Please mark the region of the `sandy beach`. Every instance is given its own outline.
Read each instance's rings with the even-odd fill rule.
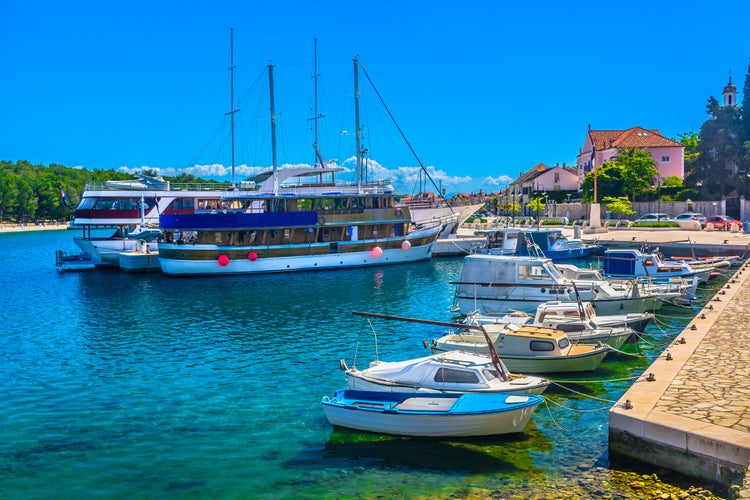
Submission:
[[[54,230],[67,230],[69,225],[67,222],[63,223],[51,222],[53,223],[24,224],[6,223],[0,223],[0,233],[11,232],[26,232],[31,231]]]

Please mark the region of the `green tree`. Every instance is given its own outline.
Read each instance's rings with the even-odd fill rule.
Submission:
[[[747,180],[747,176],[750,172],[750,61],[749,63],[745,78],[743,89],[743,96],[741,106],[741,113],[742,117],[741,121],[740,138],[740,142],[743,147],[743,154],[740,160],[740,174],[744,174],[745,183]],[[745,192],[746,197],[750,196],[750,192]]]
[[[527,205],[538,217],[544,210],[546,206],[544,202],[544,198],[542,197],[532,199]]]
[[[636,212],[632,209],[632,202],[625,196],[621,196],[619,197],[604,197],[603,202],[605,203],[607,212],[617,214],[619,219],[624,215],[631,215]]]
[[[717,100],[712,96],[708,99],[706,109],[710,117],[701,127],[699,135],[700,139],[697,149],[699,155],[692,163],[691,181],[695,181],[696,185],[701,184],[708,195],[727,195],[730,190],[735,188],[735,180],[738,167],[743,151],[739,136],[741,116],[738,108],[733,106],[726,107],[720,106]]]
[[[604,197],[618,197],[628,195],[633,199],[637,196],[647,191],[653,183],[658,174],[655,161],[648,152],[634,148],[623,148],[616,157],[602,164],[594,171],[588,173],[582,183],[582,188],[584,199],[592,202],[594,181],[596,177],[597,195],[598,200]]]
[[[624,167],[624,183],[623,188],[626,193],[630,194],[632,202],[636,196],[646,191],[653,185],[654,181],[658,176],[658,171],[656,168],[656,162],[650,154],[644,150],[633,148],[624,148],[619,151],[616,162]]]
[[[685,146],[684,155],[684,159],[685,165],[690,164],[694,159],[698,157],[700,153],[698,152],[697,148],[700,141],[699,134],[691,131],[687,133],[678,133],[679,141],[681,143]]]

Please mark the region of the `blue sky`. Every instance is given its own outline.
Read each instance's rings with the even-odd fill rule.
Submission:
[[[0,60],[4,65],[0,85],[0,159],[92,169],[153,169],[170,176],[183,171],[205,177],[230,179],[229,27],[234,30],[237,180],[272,164],[271,153],[267,63],[274,65],[278,165],[312,163],[313,39],[318,39],[320,149],[325,159],[349,167],[354,153],[353,75],[352,60],[356,54],[416,154],[411,153],[364,75],[360,75],[361,125],[373,176],[392,179],[403,194],[418,191],[415,175],[420,161],[448,192],[495,191],[537,164],[574,163],[589,124],[595,129],[656,128],[668,137],[698,129],[706,119],[705,102],[712,95],[720,99],[730,71],[741,92],[750,59],[750,8],[743,0],[728,0],[715,5],[691,1],[573,2],[547,1],[396,1],[354,2],[332,1],[73,1],[0,0]]]

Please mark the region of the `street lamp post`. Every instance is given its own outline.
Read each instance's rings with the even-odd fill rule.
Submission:
[[[661,177],[658,177],[657,180],[657,222],[659,222],[661,217],[660,212],[660,193],[661,181]]]

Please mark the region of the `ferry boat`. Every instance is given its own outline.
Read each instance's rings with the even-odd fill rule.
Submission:
[[[412,262],[431,258],[434,243],[444,226],[439,220],[423,224],[416,223],[409,208],[395,205],[395,188],[387,181],[367,182],[363,177],[363,163],[359,119],[359,93],[357,87],[358,60],[354,58],[355,85],[354,98],[356,138],[357,182],[349,184],[335,183],[333,173],[343,168],[325,166],[302,168],[283,186],[276,165],[273,92],[271,90],[271,131],[274,166],[264,184],[270,187],[269,191],[254,193],[235,192],[222,197],[215,209],[198,208],[191,214],[162,213],[160,217],[160,227],[165,233],[164,240],[159,242],[158,249],[162,272],[171,275],[248,274],[357,267]],[[273,66],[269,64],[269,84],[273,88]]]

